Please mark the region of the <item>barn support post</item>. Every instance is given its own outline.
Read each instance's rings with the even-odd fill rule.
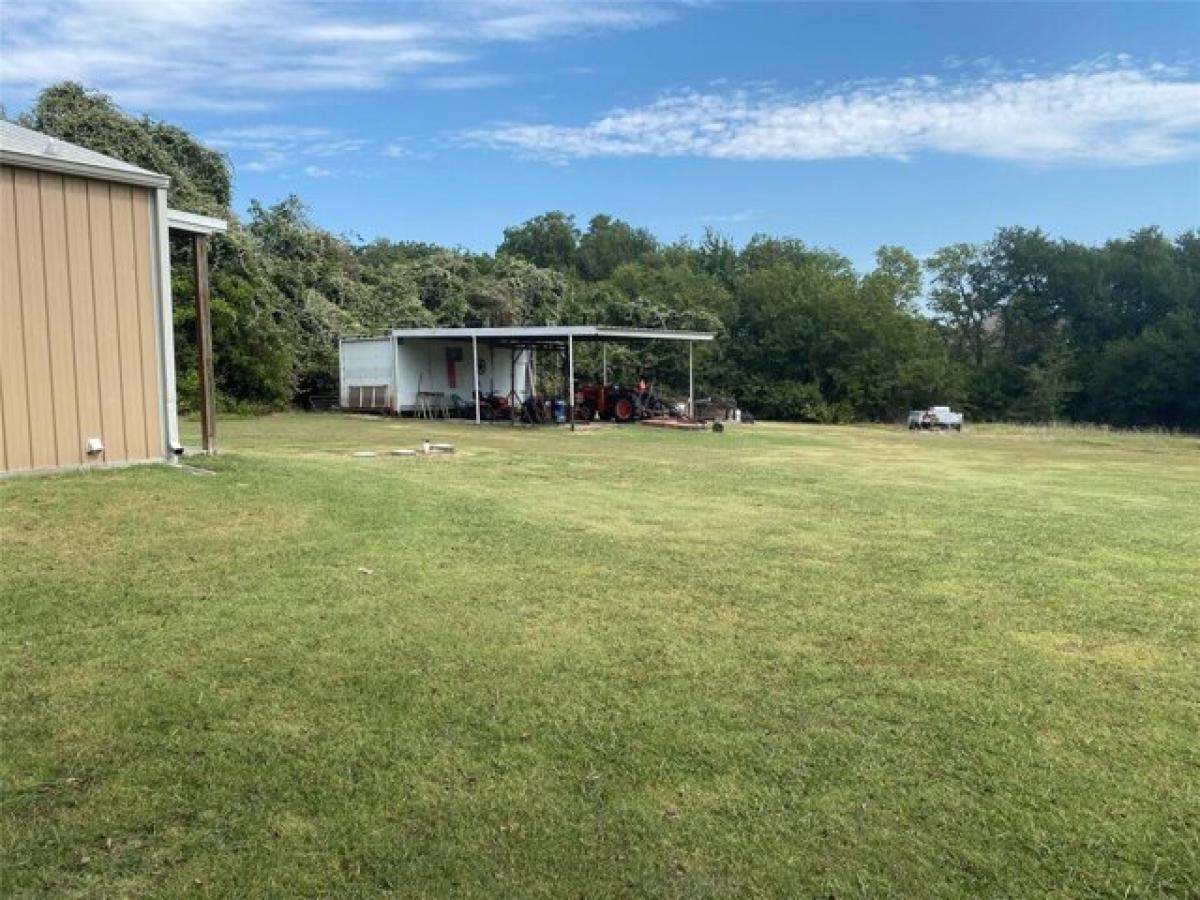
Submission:
[[[689,387],[688,414],[689,418],[695,418],[694,401],[693,361],[693,357],[694,341],[688,341],[689,355]]]
[[[344,408],[348,406],[348,388],[346,387],[345,340],[343,337],[339,337],[339,398],[338,402],[340,407]]]
[[[568,334],[568,413],[570,424],[570,430],[575,432],[575,381],[573,347],[573,335]]]
[[[192,237],[193,249],[193,274],[195,319],[200,397],[201,431],[201,448],[206,453],[215,453],[215,395],[212,341],[208,255],[208,236],[196,232]]]
[[[475,425],[481,424],[480,400],[479,391],[479,378],[477,336],[472,333],[473,369],[475,412]]]
[[[602,385],[607,386],[608,382],[607,353],[607,343],[602,343]]]
[[[400,386],[399,339],[393,335],[391,336],[392,358],[392,388],[393,392],[392,403],[392,412],[399,417],[401,413]]]

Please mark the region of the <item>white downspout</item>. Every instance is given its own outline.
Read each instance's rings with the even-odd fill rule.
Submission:
[[[163,455],[172,460],[183,448],[179,438],[175,350],[173,328],[173,308],[171,286],[171,270],[168,217],[167,188],[158,188],[155,192],[154,208],[156,221],[152,223],[156,237],[154,257],[156,266],[158,303],[156,314],[160,355],[159,377],[160,385],[161,409],[164,421],[163,436],[165,443]]]

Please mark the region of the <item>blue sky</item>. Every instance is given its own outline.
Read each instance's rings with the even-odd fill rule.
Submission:
[[[237,205],[299,193],[321,225],[340,231],[492,250],[507,226],[548,209],[565,209],[584,223],[595,212],[611,213],[671,239],[713,227],[741,242],[758,230],[837,248],[864,267],[879,244],[899,243],[922,255],[955,240],[981,241],[1002,225],[1040,226],[1055,235],[1093,242],[1153,223],[1172,233],[1200,225],[1200,4],[1161,5],[658,3],[327,3],[296,0],[55,0],[42,4],[1,6],[3,100],[10,113],[24,108],[40,86],[68,76],[110,93],[125,109],[175,121],[229,154],[235,165]]]

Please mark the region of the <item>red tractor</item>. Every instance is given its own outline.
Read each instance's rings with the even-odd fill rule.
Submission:
[[[605,384],[577,385],[575,400],[575,421],[588,422],[596,418],[623,423],[654,416],[667,414],[667,408],[650,390],[644,379],[635,388],[624,387],[618,384]]]
[[[598,417],[603,420],[613,419],[619,422],[631,421],[634,417],[636,408],[634,399],[629,392],[617,385],[589,384],[577,386],[575,400],[575,417],[577,421],[588,422]]]

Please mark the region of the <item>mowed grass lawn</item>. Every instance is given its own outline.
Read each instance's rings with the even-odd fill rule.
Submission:
[[[760,425],[712,435],[611,427],[576,433],[295,414],[219,422],[224,455],[196,462],[216,475],[157,467],[0,482],[2,888],[5,895],[414,896],[1196,896],[1200,891],[1200,442],[1192,438],[979,428],[954,437],[911,434],[899,429]],[[424,436],[457,444],[454,458],[352,458],[352,451],[417,445]]]

